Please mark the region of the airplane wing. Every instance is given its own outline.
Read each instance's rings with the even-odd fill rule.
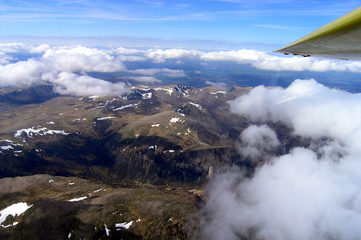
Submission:
[[[275,51],[289,55],[287,54],[301,55],[306,57],[311,56],[332,58],[350,60],[361,60],[361,7],[360,7],[316,30],[294,42],[282,48]]]

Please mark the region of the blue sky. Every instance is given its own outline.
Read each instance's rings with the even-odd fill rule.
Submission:
[[[117,1],[107,0],[34,0],[30,1],[14,0],[0,1],[0,35],[9,42],[19,36],[84,37],[129,37],[133,39],[160,39],[164,41],[178,41],[201,40],[234,43],[259,43],[281,45],[287,44],[356,8],[361,5],[361,1],[309,1],[287,0],[198,0],[194,1],[182,0],[167,1],[163,0],[121,0]]]

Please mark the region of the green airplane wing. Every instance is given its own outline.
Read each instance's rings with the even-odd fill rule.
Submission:
[[[275,51],[287,54],[301,55],[306,57],[310,56],[334,58],[349,60],[361,60],[361,6],[347,14],[333,21],[290,44],[282,48]]]

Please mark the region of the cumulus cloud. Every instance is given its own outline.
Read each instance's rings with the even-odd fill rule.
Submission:
[[[4,54],[6,53],[0,52],[0,65],[5,65],[9,63],[13,58],[11,56]]]
[[[259,160],[261,157],[266,158],[274,150],[280,145],[280,143],[275,132],[269,126],[265,125],[258,126],[256,125],[251,125],[243,131],[240,136],[240,141],[238,144],[238,149],[243,156],[251,159],[252,160]]]
[[[205,84],[213,86],[218,88],[225,89],[227,88],[227,84],[222,82],[216,82],[206,81]]]
[[[78,46],[76,47],[57,47],[50,49],[46,50],[41,60],[51,66],[53,70],[69,72],[111,72],[122,71],[126,70],[122,62],[118,61],[115,61],[114,57],[103,51],[99,49]]]
[[[37,59],[30,59],[26,61],[22,61],[2,66],[0,66],[0,87],[21,86],[26,86],[35,85],[43,83],[50,83],[55,84],[54,91],[61,94],[79,96],[97,95],[104,96],[106,95],[111,96],[118,96],[128,91],[123,83],[118,83],[114,84],[100,79],[92,78],[86,75],[80,76],[70,72],[56,71],[62,68],[54,68],[52,64],[46,61],[42,61]]]
[[[118,48],[112,50],[113,55],[114,54],[129,55],[136,55],[145,53],[147,51],[136,49],[126,48],[122,47],[118,47]]]
[[[198,59],[204,61],[224,61],[235,62],[241,64],[249,64],[258,69],[276,71],[306,71],[304,70],[321,72],[332,71],[338,71],[361,72],[361,63],[356,61],[327,60],[314,58],[305,58],[297,56],[292,57],[286,56],[283,57],[274,55],[259,51],[248,49],[244,49],[236,51],[222,51],[204,52],[195,50],[179,49],[150,49],[146,51],[138,51],[131,49],[127,49],[121,48],[119,52],[128,54],[132,53],[137,54],[143,54],[144,57],[151,59],[156,63],[162,63],[169,59],[178,59],[177,61],[184,59]]]
[[[237,51],[229,51],[211,52],[202,54],[200,58],[201,60],[210,61],[227,61],[236,62],[242,64],[251,64],[253,67],[264,70],[281,71],[305,71],[305,70],[322,72],[331,71],[340,71],[361,72],[361,62],[349,61],[349,62],[337,60],[326,60],[314,58],[290,57],[281,57],[268,54],[264,52],[253,50],[242,49]]]
[[[19,43],[0,43],[0,52],[9,53],[42,53],[46,51],[46,50],[50,48],[50,46],[46,44],[37,45],[37,46],[30,45]]]
[[[271,157],[257,167],[252,177],[248,177],[238,168],[232,168],[215,175],[209,184],[207,203],[202,210],[201,227],[203,239],[268,239],[272,240],[325,239],[358,239],[361,234],[361,230],[358,226],[361,221],[361,177],[359,173],[361,166],[361,113],[359,109],[361,102],[361,95],[330,89],[312,80],[303,81],[297,80],[286,89],[257,87],[248,94],[229,102],[232,112],[249,118],[254,121],[266,124],[272,122],[282,122],[290,127],[295,135],[310,138],[313,143],[307,148],[295,147],[284,155]],[[241,135],[241,141],[248,146],[260,145],[261,149],[268,148],[267,142],[274,146],[278,145],[277,139],[273,132],[264,125],[248,127]],[[267,136],[272,141],[264,141],[262,134]]]
[[[4,53],[0,54],[0,63],[4,64],[0,68],[0,87],[21,86],[26,86],[40,84],[46,82],[55,84],[54,91],[62,94],[79,96],[94,95],[115,95],[120,95],[126,91],[125,85],[121,83],[114,84],[103,80],[90,77],[84,74],[87,72],[106,72],[125,71],[126,69],[122,62],[116,60],[105,51],[98,49],[78,46],[74,47],[54,47],[50,48],[46,45],[31,48],[25,45],[19,44],[3,44],[4,51],[11,52],[45,52],[41,57],[31,58],[25,61],[10,63],[7,57]],[[77,72],[83,75],[75,74]]]
[[[116,57],[117,62],[118,61],[125,62],[138,62],[145,61],[146,59],[145,57],[139,56],[132,56],[120,55]]]
[[[186,75],[184,71],[185,70],[178,70],[163,68],[161,72],[162,74],[163,72],[163,75],[170,77],[178,78],[181,77],[185,77]]]
[[[349,136],[359,130],[361,126],[361,111],[358,110],[361,105],[361,94],[353,94],[329,88],[322,85],[313,80],[296,80],[287,89],[276,88],[269,89],[262,86],[256,87],[248,94],[229,102],[232,112],[249,117],[251,120],[264,122],[271,121],[275,122],[279,121],[287,124],[294,129],[295,134],[305,137],[311,137],[315,138],[326,137],[342,141],[346,141]]]
[[[56,72],[58,74],[63,72],[70,73],[74,73],[86,76],[87,72],[123,72],[135,75],[145,75],[143,76],[132,76],[133,80],[150,83],[161,82],[154,76],[179,77],[185,77],[186,73],[182,70],[177,69],[161,68],[139,69],[128,71],[123,62],[152,60],[155,64],[164,62],[168,59],[172,59],[177,62],[187,59],[198,59],[204,64],[210,61],[230,61],[242,64],[249,64],[256,68],[277,71],[300,71],[304,70],[317,71],[340,71],[361,72],[361,62],[329,60],[321,60],[313,58],[287,57],[281,57],[254,50],[249,50],[209,52],[204,52],[195,50],[181,49],[157,49],[141,50],[121,47],[112,49],[105,49],[77,46],[59,46],[39,45],[35,46],[18,43],[8,43],[4,44],[0,44],[0,87],[29,85],[41,83],[43,74]],[[33,57],[25,61],[14,62],[17,58],[12,56],[13,53],[23,53],[36,53]],[[217,83],[207,82],[207,84],[222,88],[227,86]]]
[[[41,83],[42,80],[40,79],[41,75],[45,70],[44,65],[40,62],[33,59],[28,59],[30,60],[17,62],[12,64],[8,64],[0,67],[0,87],[21,86],[26,86]]]
[[[296,148],[291,153],[281,157],[270,164],[266,164],[259,168],[251,179],[242,178],[244,173],[235,168],[216,176],[210,184],[210,192],[206,207],[203,211],[208,211],[210,221],[202,222],[203,239],[240,239],[240,235],[247,239],[291,240],[306,239],[358,239],[361,233],[358,225],[361,220],[360,188],[359,179],[340,173],[341,166],[334,165],[323,159],[319,160],[314,152],[307,149]]]
[[[176,70],[165,68],[140,69],[128,71],[122,62],[125,61],[146,61],[146,57],[141,54],[152,54],[153,50],[148,51],[132,49],[120,48],[110,50],[77,46],[57,46],[51,47],[47,45],[34,46],[15,43],[13,44],[0,44],[0,85],[2,87],[17,86],[25,86],[50,82],[57,86],[53,89],[62,94],[68,94],[77,96],[90,94],[103,95],[118,95],[117,92],[124,92],[125,88],[124,84],[114,84],[98,79],[92,78],[86,75],[87,72],[116,72],[121,71],[144,76],[139,76],[129,77],[129,79],[145,83],[158,83],[162,81],[153,76],[159,74],[169,77],[182,77],[187,76],[183,70]],[[190,52],[180,50],[174,51],[158,51],[152,56],[157,59],[166,58],[181,57],[185,55],[190,56]],[[11,63],[11,53],[18,53],[16,52],[39,53],[44,53],[40,56],[27,59],[29,60]],[[161,53],[166,54],[160,58]]]
[[[124,83],[115,83],[115,84],[102,80],[94,78],[87,76],[79,76],[73,73],[61,72],[62,73],[48,74],[43,74],[42,78],[55,84],[54,91],[63,95],[82,96],[89,96],[93,95],[104,96],[119,96],[129,91]]]
[[[161,49],[150,49],[143,55],[146,57],[153,60],[156,63],[160,63],[165,62],[166,59],[197,59],[201,57],[204,53],[201,52],[196,50],[174,49],[169,49],[165,50]]]

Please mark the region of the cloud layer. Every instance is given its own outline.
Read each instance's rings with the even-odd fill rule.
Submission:
[[[361,166],[361,113],[359,109],[361,102],[361,95],[330,89],[312,80],[297,80],[286,89],[257,87],[248,94],[230,102],[232,112],[249,118],[260,125],[252,125],[241,134],[240,139],[244,147],[240,154],[253,154],[259,157],[258,149],[267,150],[279,145],[276,132],[264,124],[282,122],[290,127],[295,135],[311,139],[312,143],[309,148],[294,147],[288,154],[269,157],[257,167],[253,176],[249,178],[239,169],[234,167],[216,175],[209,185],[209,195],[202,213],[206,217],[201,220],[202,238],[207,239],[240,239],[241,236],[252,239],[289,240],[318,239],[358,239],[361,233],[358,226],[361,221],[361,177],[359,173]]]
[[[61,73],[71,73],[76,75],[85,79],[88,73],[98,72],[101,73],[122,72],[122,76],[140,82],[151,83],[161,83],[160,79],[171,78],[178,78],[187,77],[187,71],[178,68],[184,60],[189,59],[200,61],[198,63],[205,65],[210,62],[219,61],[235,62],[241,64],[247,64],[259,69],[277,71],[338,71],[361,72],[361,63],[350,61],[322,60],[315,58],[285,57],[277,56],[254,50],[250,50],[206,52],[195,50],[174,48],[172,49],[152,49],[142,50],[122,47],[110,49],[78,46],[57,46],[41,45],[35,46],[18,43],[5,43],[0,45],[0,87],[19,86],[25,86],[43,83],[45,80],[51,83],[59,84],[59,81],[54,82],[51,80],[59,78],[53,78],[45,77],[52,75],[61,76]],[[142,68],[129,70],[125,66],[124,62],[138,62],[143,62],[152,61],[152,68]],[[153,67],[158,64],[171,62],[177,65],[177,69],[173,69],[162,67]],[[31,57],[27,59],[19,61],[17,57],[24,53]],[[62,92],[66,94],[65,89],[72,89],[72,86],[64,87]],[[84,87],[84,94],[90,90],[83,85],[79,85]],[[125,88],[120,91],[120,94],[128,90]],[[99,79],[99,86],[103,84],[101,79]],[[100,94],[108,94],[102,90]],[[96,82],[94,77],[90,82]],[[215,85],[214,84],[208,81],[207,84]],[[120,90],[119,85],[114,88]],[[201,71],[191,70],[195,72],[199,73]],[[72,81],[66,81],[69,85]],[[109,94],[114,95],[113,90]],[[69,75],[74,79],[74,75]],[[81,92],[80,88],[77,95]]]
[[[143,53],[146,58],[151,59],[156,63],[161,63],[171,59],[197,59],[203,61],[222,61],[235,62],[241,64],[249,64],[256,68],[263,70],[278,71],[313,71],[317,72],[336,71],[361,72],[361,63],[354,61],[327,60],[314,58],[292,57],[285,56],[283,57],[277,56],[280,54],[274,55],[259,51],[246,49],[235,51],[202,52],[202,51],[182,49],[169,49],[165,50],[161,49],[149,49]]]
[[[253,67],[264,70],[279,71],[306,71],[304,70],[320,72],[333,71],[338,71],[361,72],[361,62],[350,62],[335,60],[323,60],[315,58],[289,57],[281,57],[272,55],[262,52],[254,50],[250,50],[242,49],[244,50],[222,52],[211,52],[203,54],[200,58],[201,60],[210,61],[227,61],[236,62],[242,64],[251,64]]]

